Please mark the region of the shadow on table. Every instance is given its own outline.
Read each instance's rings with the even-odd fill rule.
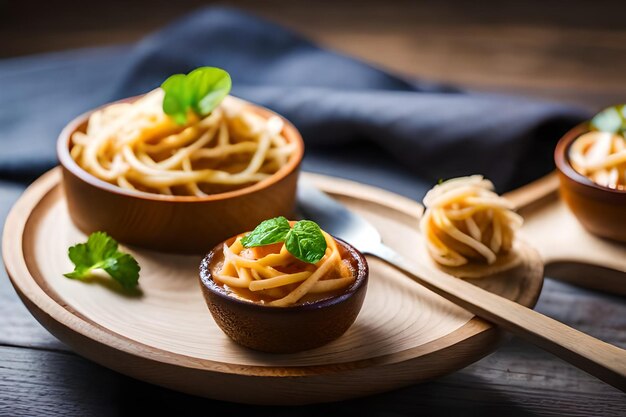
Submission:
[[[178,416],[187,416],[203,414],[216,416],[227,415],[266,416],[270,417],[293,416],[306,417],[311,416],[349,416],[358,413],[368,416],[411,416],[415,415],[442,416],[458,415],[473,416],[504,416],[510,417],[534,415],[533,413],[510,400],[507,396],[488,386],[479,378],[465,375],[461,376],[453,375],[437,381],[418,385],[382,394],[341,402],[303,406],[280,407],[247,405],[216,401],[190,396],[125,378],[122,380],[123,384],[119,389],[116,401],[120,406],[120,415],[157,415],[166,414]]]
[[[532,414],[532,410],[521,406],[488,380],[462,371],[433,382],[406,388],[383,394],[342,402],[295,407],[276,407],[245,405],[210,400],[179,393],[126,377],[92,363],[69,352],[29,349],[4,346],[0,348],[0,367],[3,371],[0,380],[0,414],[15,417],[39,415],[86,416],[176,416],[261,416],[275,417],[288,416],[309,417],[318,416],[349,416],[362,414],[366,416],[412,416],[416,415],[435,416],[441,415],[490,416],[524,416]],[[552,394],[538,400],[553,401]]]

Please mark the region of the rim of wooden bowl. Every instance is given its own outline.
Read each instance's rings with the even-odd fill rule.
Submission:
[[[270,187],[283,179],[296,170],[302,161],[304,154],[304,142],[299,131],[291,122],[281,115],[264,107],[236,97],[230,97],[242,102],[254,112],[266,118],[273,116],[280,117],[284,124],[282,133],[290,143],[296,143],[296,148],[286,164],[269,177],[254,184],[235,190],[200,197],[196,196],[188,196],[166,195],[126,189],[120,187],[100,179],[81,168],[70,154],[70,138],[80,128],[87,123],[89,116],[94,112],[116,103],[133,102],[146,94],[143,94],[108,103],[86,112],[76,117],[64,127],[57,140],[57,156],[61,165],[81,180],[93,186],[108,192],[129,197],[147,200],[164,202],[199,203],[224,200],[252,193]]]
[[[557,168],[560,172],[571,180],[589,189],[608,193],[609,194],[626,196],[626,190],[614,189],[600,185],[596,183],[584,175],[575,170],[571,164],[569,156],[569,152],[572,145],[581,135],[590,131],[589,122],[584,122],[569,130],[558,142],[555,148],[554,155],[554,160]]]
[[[353,246],[343,240],[333,236],[336,242],[342,245],[357,262],[358,266],[357,275],[354,283],[345,291],[337,295],[312,302],[283,307],[266,305],[249,301],[242,300],[229,295],[221,286],[217,285],[213,279],[211,271],[211,264],[216,253],[222,249],[224,243],[233,241],[234,237],[229,239],[217,245],[202,259],[199,269],[200,280],[204,288],[230,303],[239,305],[254,311],[261,311],[265,312],[270,311],[278,313],[285,312],[317,310],[338,304],[353,296],[363,286],[367,284],[369,273],[369,267],[364,255]]]

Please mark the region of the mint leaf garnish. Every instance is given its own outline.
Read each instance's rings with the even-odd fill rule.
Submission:
[[[284,242],[287,249],[293,256],[307,263],[316,263],[323,258],[327,247],[326,241],[319,226],[315,222],[308,220],[303,220],[296,222],[292,228],[287,219],[281,216],[276,218],[265,220],[251,232],[242,238],[241,242],[244,247],[250,247],[261,246],[275,243]]]
[[[80,280],[89,277],[95,269],[101,269],[105,271],[125,288],[130,288],[135,287],[138,283],[140,267],[135,259],[129,254],[118,251],[118,243],[104,232],[94,232],[89,237],[86,243],[81,243],[73,246],[68,249],[68,255],[75,267],[74,271],[64,274],[66,277]]]
[[[284,217],[280,216],[275,218],[266,220],[259,224],[253,231],[242,238],[241,242],[244,247],[253,247],[266,245],[285,241],[286,238],[291,228],[288,220]]]
[[[232,85],[230,75],[222,69],[214,67],[200,67],[187,74],[176,74],[171,76],[162,83],[161,87],[165,92],[163,103],[163,111],[172,117],[178,124],[186,124],[188,112],[191,111],[202,117],[211,113],[230,92]]]
[[[296,223],[287,236],[285,243],[287,250],[295,257],[305,262],[314,264],[323,258],[327,247],[326,241],[319,226],[315,222],[308,220],[303,220]]]
[[[610,107],[603,110],[594,116],[591,121],[590,124],[593,129],[600,131],[615,133],[626,131],[626,105],[618,105],[616,106]]]

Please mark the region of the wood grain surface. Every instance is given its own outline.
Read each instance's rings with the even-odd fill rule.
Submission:
[[[228,2],[302,31],[325,46],[348,53],[401,73],[488,91],[510,91],[580,104],[593,109],[625,100],[626,91],[626,25],[623,1],[527,1],[443,2],[405,1],[383,2],[368,0],[356,2],[263,1],[240,0]],[[471,366],[439,380],[359,400],[307,407],[253,407],[201,399],[167,390],[117,374],[79,357],[40,326],[20,302],[2,268],[0,274],[0,416],[98,416],[166,414],[184,416],[213,414],[275,416],[348,415],[356,411],[379,416],[446,415],[517,416],[536,415],[623,416],[626,405],[625,395],[529,344],[512,337],[498,351]],[[34,3],[0,0],[0,56],[7,57],[72,48],[134,41],[178,16],[210,2],[199,0],[162,1],[135,0],[131,2],[116,0],[92,2],[73,0]],[[536,310],[610,343],[626,348],[626,299],[547,279]],[[0,181],[0,215],[3,219],[26,184]]]
[[[167,255],[137,248],[127,248],[142,265],[142,280],[138,292],[131,294],[121,292],[106,279],[81,282],[63,277],[63,273],[73,267],[66,256],[66,248],[87,237],[71,223],[61,181],[60,169],[56,168],[40,178],[24,194],[9,215],[3,237],[3,257],[11,278],[28,308],[45,327],[81,354],[97,362],[131,376],[197,395],[248,403],[275,404],[302,404],[357,397],[444,375],[481,357],[495,347],[499,334],[483,321],[409,280],[395,270],[375,259],[370,259],[370,283],[364,306],[356,322],[344,336],[320,348],[289,355],[266,354],[242,348],[225,336],[210,317],[198,287],[199,256]],[[308,176],[324,190],[337,189],[336,197],[371,221],[383,234],[388,244],[409,256],[427,256],[416,227],[422,209],[419,204],[382,190],[330,177]],[[520,266],[474,282],[484,288],[528,306],[535,305],[543,280],[541,260],[535,251],[520,247]]]
[[[499,327],[535,344],[621,390],[626,393],[626,350],[596,339],[537,312],[483,291],[460,280],[426,267],[424,262],[409,262],[394,255],[386,256],[374,250],[373,253],[423,286]],[[541,255],[535,249],[518,241],[516,251],[522,260],[516,269],[503,270],[502,277],[515,276],[514,270],[521,269],[526,277],[543,276],[543,261]],[[470,282],[482,283],[483,279],[474,279]],[[567,244],[567,242],[553,241],[553,244]],[[453,268],[444,268],[452,273]]]
[[[518,211],[524,218],[523,237],[542,254],[548,275],[586,287],[621,295],[626,295],[626,244],[600,238],[585,230],[565,203],[559,196],[559,180],[556,172],[507,194],[507,198],[514,203]]]
[[[140,260],[148,280],[140,294],[129,298],[96,281],[91,285],[62,278],[62,272],[71,267],[64,255],[66,246],[84,239],[84,235],[71,224],[59,185],[60,173],[56,168],[35,183],[15,206],[4,234],[4,258],[26,304],[34,315],[51,331],[83,355],[128,375],[191,393],[254,403],[299,403],[357,396],[444,373],[486,350],[493,341],[480,320],[467,322],[471,316],[397,275],[377,262],[371,262],[372,284],[364,310],[351,332],[337,341],[322,348],[293,355],[257,354],[233,345],[212,323],[195,288],[196,259],[188,256],[160,255],[147,251],[130,249]],[[419,205],[391,194],[344,181],[315,176],[316,182],[335,190],[349,190],[350,196],[338,194],[345,203],[365,216],[382,230],[385,241],[410,257],[413,253],[405,242],[419,243],[419,236],[409,236],[421,210]],[[491,290],[534,303],[535,296],[529,293],[534,286],[529,284],[524,268],[520,268],[519,281],[509,275],[476,282]],[[261,384],[235,375],[248,375],[258,377],[279,377]],[[284,380],[285,374],[304,379],[302,387],[296,379]],[[394,208],[380,206],[380,201],[389,201]],[[184,371],[184,368],[197,368],[203,373]],[[386,333],[375,332],[384,322]],[[280,399],[272,398],[272,392],[282,392]],[[28,271],[19,265],[23,256]],[[553,338],[559,338],[559,330],[555,328]],[[522,289],[511,285],[520,282]],[[328,393],[323,387],[333,387]]]

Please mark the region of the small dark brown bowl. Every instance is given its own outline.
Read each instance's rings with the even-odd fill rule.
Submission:
[[[285,123],[282,133],[288,141],[297,145],[294,153],[287,164],[269,178],[247,187],[204,197],[162,195],[125,189],[101,180],[82,169],[70,155],[70,138],[75,131],[85,131],[91,111],[78,117],[67,125],[57,140],[57,154],[63,170],[63,183],[70,216],[74,224],[82,231],[88,234],[97,231],[104,231],[122,243],[165,252],[203,254],[212,246],[243,230],[251,230],[263,220],[279,216],[290,217],[295,209],[295,197],[299,169],[304,150],[304,145],[301,135],[293,125],[283,118]],[[256,113],[267,118],[276,114],[269,110],[244,101]],[[131,101],[137,98],[131,98],[123,101]]]
[[[565,134],[558,143],[555,150],[554,156],[560,179],[560,190],[562,197],[584,228],[590,232],[598,236],[619,241],[626,242],[626,191],[613,189],[599,185],[587,177],[577,172],[572,166],[569,159],[569,153],[572,143],[579,137],[590,130],[587,122],[577,126]]]
[[[353,247],[344,241],[336,239],[351,263],[357,275],[355,282],[342,293],[322,300],[285,307],[270,306],[239,299],[229,295],[228,291],[214,281],[211,272],[215,262],[220,260],[223,244],[218,245],[205,256],[200,265],[200,283],[205,300],[215,321],[225,334],[239,344],[255,350],[274,353],[291,353],[316,348],[340,337],[354,322],[362,306],[366,294],[368,278],[368,267],[365,257]],[[231,244],[235,238],[231,238],[226,243]]]

